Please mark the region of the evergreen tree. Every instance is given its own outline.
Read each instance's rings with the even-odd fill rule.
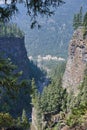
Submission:
[[[39,24],[38,23],[36,19],[37,15],[43,15],[41,16],[47,15],[45,16],[50,16],[52,15],[54,11],[53,11],[49,8],[53,6],[53,8],[57,7],[61,4],[65,3],[65,2],[61,0],[58,0],[54,1],[56,0],[52,0],[46,1],[48,0],[42,1],[44,2],[37,0],[33,0],[27,1],[27,0],[25,1],[26,5],[27,11],[29,15],[30,17],[31,15],[31,20],[33,20],[31,26],[31,27],[37,25],[35,24]],[[0,6],[0,21],[5,21],[3,22],[10,20],[10,19],[13,15],[14,14],[19,11],[18,10],[18,9],[16,5],[17,2],[20,3],[20,0],[19,1],[15,0],[11,0],[11,2],[8,6],[8,4],[6,4],[8,1],[9,0],[5,0],[6,2],[5,1],[5,5],[7,6]],[[24,4],[23,0],[22,3],[23,4]],[[40,25],[37,26],[40,27]]]
[[[17,126],[17,127],[21,127],[21,118],[19,117],[17,117],[17,124],[16,122]]]
[[[26,130],[28,127],[29,129],[29,124],[28,119],[26,113],[27,112],[23,109],[22,115],[22,119],[21,126]]]
[[[8,113],[0,113],[0,128],[4,129],[6,127],[10,127],[14,125],[14,121],[10,114]]]
[[[83,22],[83,17],[82,8],[81,6],[79,13],[75,14],[73,20],[73,27],[75,31],[79,26],[82,26]]]
[[[83,119],[86,119],[87,117],[86,112],[87,114],[87,67],[84,74],[84,78],[82,83],[79,87],[79,93],[76,98],[74,95],[72,98],[73,93],[70,97],[71,98],[70,101],[71,99],[70,104],[71,107],[69,107],[71,112],[68,116],[67,120],[67,124],[72,127],[72,126],[76,127],[74,126],[79,125],[81,126],[84,121],[87,125],[87,121]]]
[[[83,10],[81,6],[79,14],[79,22],[80,26],[82,26],[83,20],[83,11],[81,10]]]
[[[38,93],[38,91],[36,87],[35,81],[36,80],[32,79],[31,84],[31,93],[32,103],[34,106],[37,101]]]
[[[27,120],[26,112],[23,108],[22,115],[22,122],[23,122]]]
[[[78,22],[77,15],[75,13],[73,20],[73,27],[75,31],[78,27]]]
[[[14,95],[16,91],[17,94],[19,87],[20,89],[21,85],[18,81],[19,78],[22,73],[22,72],[17,73],[13,71],[17,70],[16,69],[16,66],[12,64],[13,63],[9,60],[11,59],[5,59],[0,56],[0,87],[2,92],[4,88],[4,91],[5,89],[7,93],[11,95],[12,93]]]
[[[54,80],[48,87],[45,87],[41,96],[41,106],[43,113],[48,112],[60,112],[61,110],[65,110],[66,108],[67,93],[65,89],[63,89],[61,85],[62,85],[61,82],[61,77],[59,80],[55,82]]]
[[[87,105],[87,67],[85,70],[83,83],[81,85],[79,89],[80,91],[79,95],[78,93],[79,100],[78,100],[80,104],[82,104]]]
[[[23,72],[17,72],[16,68],[18,68],[14,65],[13,65],[10,59],[6,59],[0,56],[0,111],[9,112],[13,114],[14,115],[15,115],[20,112],[21,115],[21,111],[23,108],[23,106],[18,106],[20,105],[19,104],[20,101],[23,96],[27,96],[28,99],[30,97],[28,96],[30,93],[29,82],[28,82],[25,80],[20,81],[20,77],[22,73]],[[27,100],[26,100],[23,97],[22,102],[24,102],[23,105],[25,106],[25,102],[24,101],[26,101],[28,105],[30,105],[29,99]],[[25,93],[27,92],[28,94]],[[20,107],[20,111],[19,108]]]
[[[87,34],[87,11],[86,13],[83,20],[84,32],[83,37],[84,35],[84,39]]]
[[[84,17],[83,24],[86,28],[87,26],[87,11]]]

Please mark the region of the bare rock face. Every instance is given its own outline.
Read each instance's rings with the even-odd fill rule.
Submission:
[[[37,117],[35,108],[33,106],[32,111],[32,123],[31,130],[38,130],[38,128]]]
[[[75,94],[78,92],[78,85],[80,85],[83,80],[85,67],[86,67],[87,59],[87,39],[84,40],[83,37],[83,32],[81,27],[75,31],[71,41],[70,42],[68,53],[68,60],[66,65],[66,69],[63,77],[63,86],[65,89],[66,87],[68,92],[72,90]]]

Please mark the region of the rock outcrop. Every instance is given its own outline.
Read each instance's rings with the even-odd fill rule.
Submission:
[[[86,67],[87,59],[87,39],[83,39],[83,32],[81,27],[79,28],[75,31],[71,41],[70,41],[68,53],[68,58],[66,66],[66,68],[63,78],[63,87],[66,88],[67,88],[68,92],[72,90],[75,94],[78,93],[78,85],[80,85],[83,80],[84,75],[84,71]]]
[[[33,106],[32,111],[32,123],[31,130],[38,130],[38,127],[37,116],[35,108]]]
[[[10,58],[12,62],[16,65],[17,65],[18,69],[18,71],[23,71],[23,76],[21,77],[28,79],[29,79],[30,75],[30,71],[31,71],[29,66],[30,64],[28,63],[30,63],[28,58],[27,55],[27,54],[24,42],[24,37],[20,38],[16,37],[0,37],[0,53],[3,57],[3,54],[5,58]]]
[[[37,80],[39,80],[42,74],[41,70],[31,61],[28,59],[26,48],[25,49],[25,44],[24,37],[16,37],[12,36],[14,37],[9,36],[11,37],[7,37],[3,36],[5,37],[0,37],[0,55],[4,56],[6,58],[10,58],[12,62],[12,63],[16,65],[18,69],[16,70],[21,71],[23,71],[23,74],[21,78],[24,79],[31,79],[32,77],[36,79]],[[38,72],[38,77],[37,75]]]
[[[24,37],[19,38],[17,37],[0,37],[0,55],[2,55],[2,57],[6,58],[10,58],[13,64],[15,64],[17,66],[17,70],[15,71],[19,71],[17,72],[21,71],[23,72],[22,77],[21,75],[20,80],[25,79],[30,79],[32,77],[31,73],[32,75],[32,71],[30,62],[27,56],[27,53],[24,42]],[[9,105],[7,106],[11,106],[10,111],[10,113],[14,116],[15,116],[22,113],[22,111],[24,108],[28,108],[26,109],[30,108],[28,112],[32,111],[31,110],[31,107],[29,103],[30,101],[30,96],[24,95],[26,94],[22,91],[21,91],[18,97],[18,101],[17,99],[14,104],[15,107],[13,107],[13,102],[9,102],[9,98],[6,100],[8,101],[4,101],[2,97],[3,102],[4,105],[5,102]]]
[[[21,71],[23,72],[22,77],[21,75],[20,80],[24,79],[28,79],[29,80],[33,78],[38,81],[42,75],[42,73],[40,69],[35,65],[34,64],[33,62],[28,59],[27,54],[26,47],[25,49],[24,37],[10,37],[12,36],[8,37],[4,36],[2,37],[0,37],[0,55],[1,55],[5,58],[10,58],[13,64],[15,64],[17,66],[17,70],[18,72]],[[15,104],[14,106],[16,107],[12,107],[13,105],[13,101],[11,104],[9,101],[10,107],[11,105],[10,113],[15,116],[22,113],[23,108],[24,109],[28,112],[29,116],[31,112],[30,98],[29,94],[25,94],[25,87],[24,90],[21,91],[19,95],[18,99]]]

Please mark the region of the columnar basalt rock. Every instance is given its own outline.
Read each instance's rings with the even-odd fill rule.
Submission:
[[[83,39],[83,30],[81,27],[77,29],[74,33],[71,41],[70,42],[68,53],[68,58],[66,66],[66,68],[63,78],[63,86],[65,89],[66,87],[68,92],[72,90],[76,95],[78,92],[78,85],[80,85],[83,80],[85,67],[86,67],[87,59],[87,39]]]

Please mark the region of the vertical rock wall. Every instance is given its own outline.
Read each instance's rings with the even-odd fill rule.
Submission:
[[[68,53],[68,58],[66,66],[66,68],[63,78],[63,87],[66,88],[67,88],[68,92],[72,90],[73,92],[74,90],[75,95],[78,91],[78,87],[75,87],[79,85],[80,85],[83,80],[85,67],[86,67],[87,59],[87,39],[84,40],[83,37],[83,32],[81,27],[75,31],[73,35],[72,40],[70,42]]]
[[[18,66],[18,71],[23,71],[23,76],[21,77],[26,78],[28,79],[30,76],[30,69],[29,64],[30,66],[29,62],[29,58],[28,60],[26,49],[24,43],[24,37],[20,38],[16,37],[0,37],[0,53],[3,57],[3,54],[5,58],[10,58],[13,63]]]
[[[20,38],[16,37],[0,37],[0,55],[1,55],[6,58],[10,58],[13,64],[15,64],[17,66],[17,70],[18,72],[21,71],[23,72],[22,77],[21,75],[20,80],[23,79],[30,79],[32,77],[32,73],[31,64],[27,56],[27,53],[24,42],[24,37]],[[26,87],[24,90],[22,89],[19,94],[18,97],[18,98],[14,103],[13,101],[11,102],[10,103],[8,98],[6,102],[4,99],[2,99],[4,103],[5,101],[10,107],[11,105],[10,112],[13,116],[17,116],[19,113],[19,115],[21,114],[23,109],[24,109],[29,113],[31,112],[30,97],[30,96],[25,94],[25,91]]]
[[[13,64],[14,63],[17,67],[17,71],[20,72],[18,71],[23,71],[23,74],[20,79],[26,79],[31,80],[29,79],[35,78],[35,81],[38,81],[41,77],[42,76],[44,75],[40,69],[32,62],[28,59],[27,54],[26,47],[25,49],[24,37],[10,37],[12,36],[8,37],[5,36],[1,37],[0,38],[0,55],[1,55],[6,58],[10,58]],[[17,102],[15,103],[15,107],[11,107],[11,112],[14,115],[21,114],[21,113],[23,109],[27,110],[29,115],[30,115],[31,111],[30,98],[29,94],[25,94],[25,89],[27,88],[23,88],[19,95]],[[12,102],[12,105],[11,106],[14,104]]]

